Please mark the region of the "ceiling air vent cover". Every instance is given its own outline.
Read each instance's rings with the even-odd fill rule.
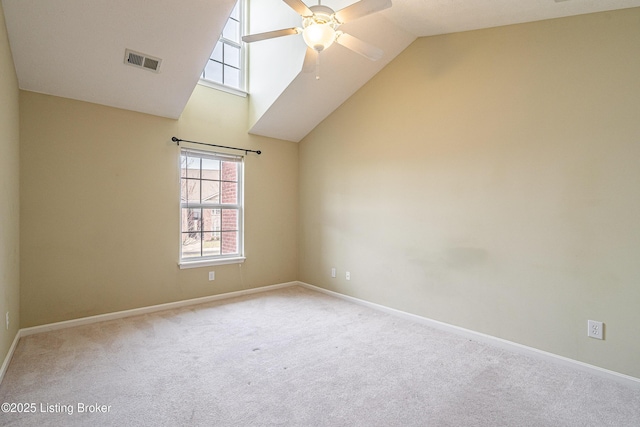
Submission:
[[[125,64],[155,72],[159,72],[159,68],[161,64],[162,60],[159,58],[153,57],[149,55],[126,49],[125,52],[125,56],[124,60]]]

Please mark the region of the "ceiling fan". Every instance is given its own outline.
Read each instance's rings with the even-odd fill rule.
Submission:
[[[243,36],[242,40],[247,43],[296,34],[302,34],[305,42],[308,47],[303,66],[303,71],[312,71],[319,63],[319,53],[325,50],[335,42],[371,60],[375,61],[381,58],[383,54],[382,50],[338,29],[342,24],[391,7],[391,0],[361,0],[336,12],[329,7],[320,4],[308,7],[302,0],[282,0],[302,17],[302,28],[296,27]]]

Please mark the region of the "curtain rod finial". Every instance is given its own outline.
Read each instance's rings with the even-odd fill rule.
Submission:
[[[178,137],[173,136],[171,139],[172,141],[177,143],[179,146],[180,139],[176,138]]]

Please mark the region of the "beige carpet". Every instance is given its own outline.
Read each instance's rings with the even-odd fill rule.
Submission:
[[[512,353],[298,287],[294,287],[224,301],[29,336],[21,340],[0,389],[0,402],[35,404],[35,413],[0,413],[1,426],[179,426],[186,425],[209,426],[605,426],[640,426],[640,391],[563,366]],[[87,412],[102,409],[108,412]]]

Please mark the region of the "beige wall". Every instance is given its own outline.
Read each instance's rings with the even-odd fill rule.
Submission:
[[[21,290],[22,328],[30,326],[139,307],[291,281],[297,279],[297,144],[248,135],[248,100],[198,85],[179,121],[172,120],[66,99],[27,92],[20,92],[21,166]],[[263,150],[263,155],[248,154],[245,164],[245,249],[247,261],[241,264],[180,270],[177,265],[179,249],[179,208],[178,147],[169,140],[174,135],[179,138]],[[209,283],[207,271],[216,271],[216,280]]]
[[[19,328],[19,103],[19,89],[8,41],[2,5],[0,3],[0,365],[3,361]],[[9,331],[5,326],[5,315],[9,311],[10,321]]]
[[[300,279],[309,283],[635,376],[640,375],[640,8],[492,29],[419,39],[300,143]],[[586,337],[588,318],[606,322],[605,342]],[[330,278],[330,267],[338,268],[338,279]],[[344,280],[345,270],[351,271],[351,281]]]
[[[480,31],[419,39],[299,144],[248,135],[249,100],[198,86],[180,120],[176,121],[50,96],[21,91],[19,112],[17,85],[3,21],[0,28],[0,220],[1,313],[11,311],[12,329],[0,328],[0,357],[5,356],[19,324],[24,327],[300,279],[323,287],[640,377],[640,261],[640,167],[640,32],[640,8]],[[178,270],[178,148],[169,140],[172,136],[264,150],[262,155],[246,157],[246,260],[245,264]],[[585,337],[587,318],[606,322],[606,341],[598,341]],[[216,270],[216,281],[208,282],[206,272]],[[338,279],[330,278],[330,267],[338,268]]]

